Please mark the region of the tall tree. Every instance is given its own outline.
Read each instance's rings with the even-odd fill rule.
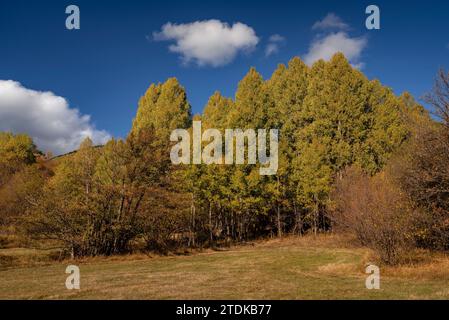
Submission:
[[[187,100],[185,89],[181,86],[176,78],[170,78],[164,84],[151,85],[143,97],[140,99],[136,117],[133,122],[132,132],[136,133],[142,129],[153,127],[156,131],[156,135],[160,135],[161,140],[168,139],[172,130],[180,128],[185,128],[189,127],[191,118],[191,107]]]

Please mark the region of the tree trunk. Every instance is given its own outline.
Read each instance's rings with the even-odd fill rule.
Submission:
[[[278,236],[279,238],[282,237],[282,233],[281,216],[281,212],[279,204],[277,207],[277,226]]]
[[[212,206],[210,202],[209,205],[209,225],[210,241],[212,246],[213,238],[213,234],[212,217]]]
[[[192,194],[191,212],[191,216],[190,231],[189,242],[189,246],[191,246],[195,247],[195,216],[196,210],[194,201],[194,197]]]
[[[296,203],[294,203],[294,207],[295,223],[295,231],[294,233],[298,232],[298,235],[302,236],[303,226],[302,218],[301,216],[301,212],[297,210]]]

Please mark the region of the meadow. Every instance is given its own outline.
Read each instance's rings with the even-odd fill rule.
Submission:
[[[167,256],[138,254],[109,257],[87,258],[75,261],[51,261],[48,257],[51,251],[10,248],[0,250],[0,299],[449,299],[449,257],[440,254],[421,252],[421,260],[412,255],[416,261],[393,267],[380,265],[381,285],[379,290],[368,290],[365,286],[365,268],[368,263],[375,262],[376,256],[368,249],[351,244],[340,236],[332,235],[292,237],[254,242],[229,248],[194,252],[181,252]],[[81,271],[81,290],[67,290],[65,286],[66,277],[65,270],[68,264],[77,264]]]

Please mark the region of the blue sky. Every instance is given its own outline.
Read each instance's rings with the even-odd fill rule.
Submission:
[[[151,83],[164,81],[175,75],[186,88],[194,113],[201,112],[210,95],[217,90],[232,98],[239,81],[253,65],[265,78],[269,77],[279,63],[287,63],[294,55],[312,59],[310,49],[314,45],[326,46],[329,35],[335,35],[333,42],[346,41],[354,65],[363,65],[362,70],[370,79],[376,78],[399,94],[406,90],[419,97],[431,88],[433,79],[439,67],[449,69],[449,2],[441,0],[415,1],[259,1],[99,1],[12,1],[0,0],[0,80],[14,80],[4,84],[3,97],[20,95],[21,99],[3,98],[0,86],[0,130],[31,131],[42,147],[55,149],[56,153],[66,151],[86,132],[95,132],[100,139],[126,136],[136,111],[138,99]],[[203,54],[201,46],[191,45],[187,36],[196,30],[190,23],[207,21],[211,19],[219,20],[224,37],[242,37],[228,45],[225,41],[220,49]],[[365,7],[375,3],[381,10],[381,30],[367,30],[365,26]],[[81,30],[67,30],[65,26],[65,7],[71,4],[78,5],[81,12]],[[54,102],[59,114],[49,116],[55,122],[47,125],[44,120],[34,121],[38,115],[33,115],[29,108],[35,106],[45,112]],[[318,21],[322,21],[329,13],[340,25],[311,28]],[[39,95],[39,91],[55,93],[53,97]],[[58,133],[69,136],[56,143]],[[273,50],[268,57],[266,51],[269,44]],[[173,23],[172,28],[162,29],[169,22]],[[234,29],[236,22],[245,28]],[[57,129],[46,133],[45,127]],[[21,115],[16,118],[13,108]],[[66,126],[64,118],[71,118]],[[230,51],[221,55],[221,49]],[[199,30],[206,25],[198,24]]]

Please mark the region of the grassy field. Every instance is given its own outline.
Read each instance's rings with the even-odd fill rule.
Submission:
[[[369,250],[345,245],[334,236],[324,236],[317,239],[309,238],[288,238],[280,240],[264,241],[220,251],[211,250],[196,254],[161,257],[153,257],[142,255],[108,258],[95,258],[74,262],[67,261],[63,262],[44,263],[37,259],[33,261],[33,266],[6,267],[4,263],[0,270],[0,299],[449,299],[449,257],[435,256],[430,260],[406,267],[381,267],[381,290],[369,290],[365,288],[365,266],[372,258]],[[81,289],[69,291],[65,287],[65,269],[68,264],[77,264],[81,271]],[[24,249],[5,249],[0,251],[1,261],[8,261],[7,257],[27,256],[31,253]]]

